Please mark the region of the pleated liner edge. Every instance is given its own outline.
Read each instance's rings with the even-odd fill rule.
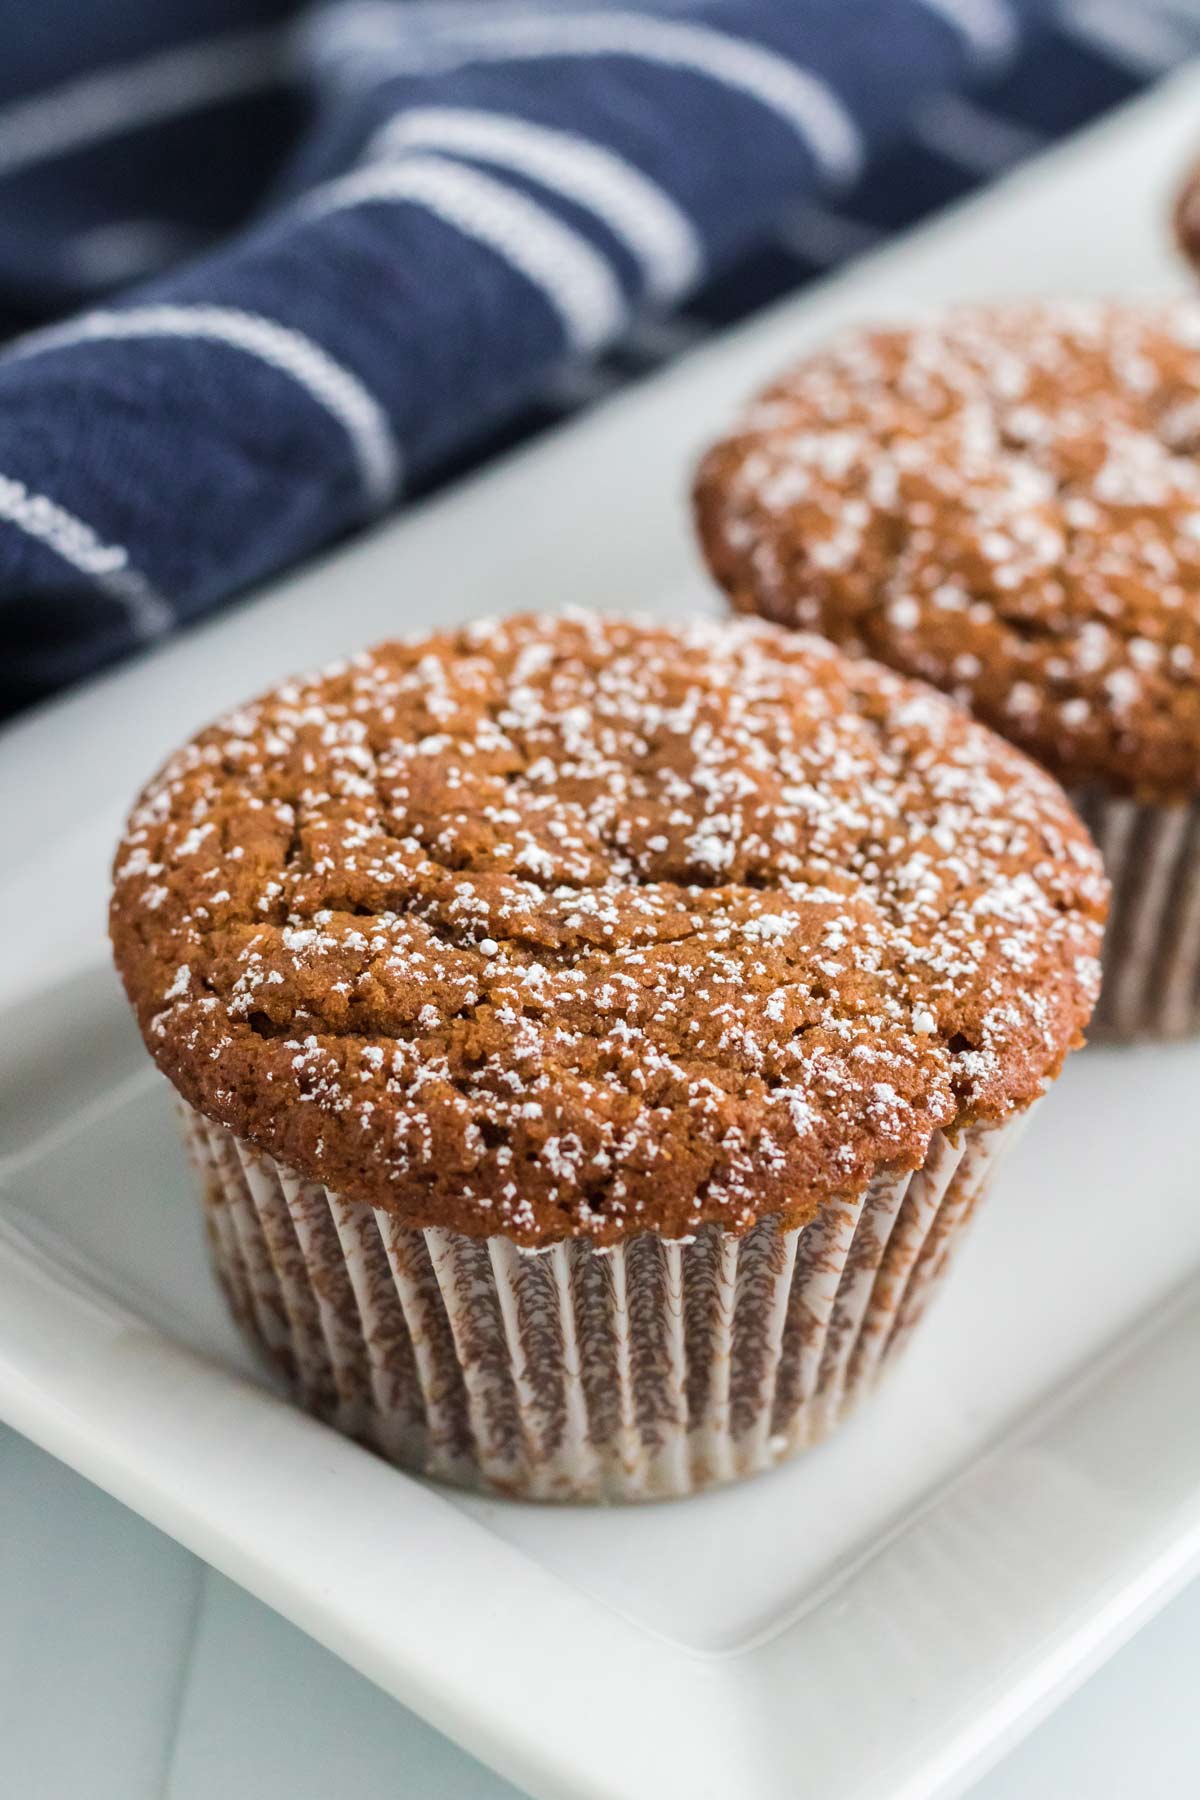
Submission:
[[[201,1180],[213,1260],[237,1321],[283,1372],[300,1405],[404,1468],[464,1487],[539,1500],[635,1500],[679,1496],[768,1469],[824,1437],[869,1393],[910,1335],[943,1273],[1000,1148],[1023,1122],[965,1131],[956,1144],[938,1133],[918,1171],[878,1177],[857,1200],[828,1204],[807,1227],[786,1229],[768,1217],[740,1238],[711,1224],[675,1242],[645,1232],[610,1250],[577,1238],[531,1254],[500,1235],[480,1240],[441,1229],[417,1230],[298,1177],[187,1106],[181,1106],[185,1136]]]
[[[1070,797],[1101,851],[1112,886],[1111,910],[1104,944],[1104,985],[1089,1035],[1096,1039],[1177,1038],[1200,1030],[1200,804],[1150,805],[1086,789],[1075,791]]]

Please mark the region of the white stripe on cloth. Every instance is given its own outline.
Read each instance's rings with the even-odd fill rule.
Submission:
[[[254,31],[241,31],[153,53],[130,63],[85,75],[0,108],[0,178],[32,164],[275,83],[287,72],[288,31],[278,27]]]
[[[814,264],[831,267],[868,252],[882,240],[883,233],[866,222],[813,205],[808,205],[797,210],[779,222],[772,234],[780,244]]]
[[[145,576],[132,566],[124,546],[105,544],[88,524],[43,494],[31,493],[21,481],[0,474],[0,519],[46,546],[71,567],[89,577],[107,595],[123,605],[136,637],[143,641],[158,637],[173,627],[175,621],[170,607]]]
[[[471,168],[430,156],[412,156],[396,162],[378,162],[315,189],[301,204],[303,211],[321,215],[373,203],[407,203],[425,209],[459,232],[486,246],[531,283],[560,317],[571,350],[588,352],[611,340],[626,319],[626,302],[610,265],[579,233],[519,192]]]
[[[989,112],[960,95],[948,93],[936,97],[919,108],[913,118],[911,129],[914,137],[919,143],[974,173],[989,175],[1045,148],[1045,138],[1028,127]]]
[[[187,254],[194,254],[205,239],[200,230],[152,218],[113,219],[65,238],[59,244],[60,260],[75,281],[96,290],[111,288],[158,271]]]
[[[1126,0],[1060,0],[1053,17],[1060,28],[1093,46],[1110,61],[1143,77],[1159,75],[1195,52],[1195,42],[1171,15],[1171,8],[1152,1],[1135,7]],[[1188,19],[1188,26],[1194,33],[1195,17]]]
[[[367,500],[373,510],[380,510],[392,500],[400,483],[400,455],[385,412],[359,378],[307,336],[260,315],[218,306],[161,304],[117,310],[96,310],[16,340],[4,353],[9,357],[23,358],[84,343],[163,337],[214,342],[244,352],[287,375],[343,428],[351,444]]]
[[[315,20],[309,40],[317,57],[334,65],[350,60],[363,80],[374,81],[405,70],[446,69],[483,62],[557,57],[622,56],[691,72],[749,97],[785,121],[807,145],[828,176],[848,182],[864,161],[861,136],[853,118],[827,83],[774,50],[721,30],[689,20],[660,18],[625,10],[471,18],[458,27],[450,14],[443,30],[421,35],[411,33],[399,9],[351,1],[346,7],[333,6]]]
[[[695,320],[676,315],[663,318],[648,317],[634,321],[628,332],[622,339],[619,349],[648,361],[661,362],[685,353],[710,334],[709,327]]]
[[[400,112],[374,136],[368,149],[372,156],[388,156],[415,146],[492,163],[530,178],[576,202],[603,221],[641,264],[648,297],[659,302],[671,301],[692,288],[703,266],[702,244],[686,215],[663,189],[618,154],[575,133],[550,128],[516,116],[475,109],[431,107]]]
[[[545,404],[565,413],[575,411],[604,399],[627,384],[627,376],[601,363],[583,361],[569,363],[554,371],[539,396]]]
[[[1005,0],[920,0],[921,4],[958,30],[981,60],[990,63],[1008,58],[1016,50],[1019,38],[1017,22]]]

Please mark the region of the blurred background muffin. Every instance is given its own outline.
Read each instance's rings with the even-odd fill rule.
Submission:
[[[1102,847],[1115,890],[1097,1028],[1113,1035],[1181,1035],[1200,1024],[1200,411],[1200,307],[1187,303],[1147,306],[1059,301],[957,311],[906,329],[858,330],[804,360],[765,391],[703,462],[695,485],[699,534],[711,569],[738,609],[817,632],[934,683],[1033,756],[1066,785]]]

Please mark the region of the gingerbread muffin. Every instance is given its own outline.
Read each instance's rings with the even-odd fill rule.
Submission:
[[[1200,305],[1146,306],[1060,302],[958,311],[910,329],[864,330],[807,359],[767,390],[701,465],[696,490],[699,531],[710,566],[737,608],[810,630],[936,684],[1062,780],[1101,845],[1115,889],[1097,1027],[1114,1036],[1185,1034],[1200,1025]]]
[[[1173,216],[1174,233],[1177,244],[1193,267],[1200,268],[1200,163],[1196,163],[1189,171],[1177,196]]]
[[[668,1496],[765,1468],[823,1434],[872,1384],[918,1317],[998,1150],[1080,1040],[1095,998],[1106,886],[1095,852],[1055,783],[933,691],[811,638],[755,622],[661,626],[571,615],[517,618],[375,649],[314,677],[290,681],[205,730],[171,759],[138,800],[116,858],[111,924],[117,964],[149,1050],[177,1093],[201,1177],[215,1262],[238,1319],[280,1364],[301,1403],[405,1466],[456,1482],[540,1498]]]

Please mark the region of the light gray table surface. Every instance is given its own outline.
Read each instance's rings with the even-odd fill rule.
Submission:
[[[310,1639],[106,1495],[11,1431],[0,1429],[0,1793],[7,1800],[364,1800],[513,1800],[516,1792]],[[1199,1581],[1172,1603],[972,1791],[976,1800],[1184,1800],[1200,1791],[1200,1587]]]

